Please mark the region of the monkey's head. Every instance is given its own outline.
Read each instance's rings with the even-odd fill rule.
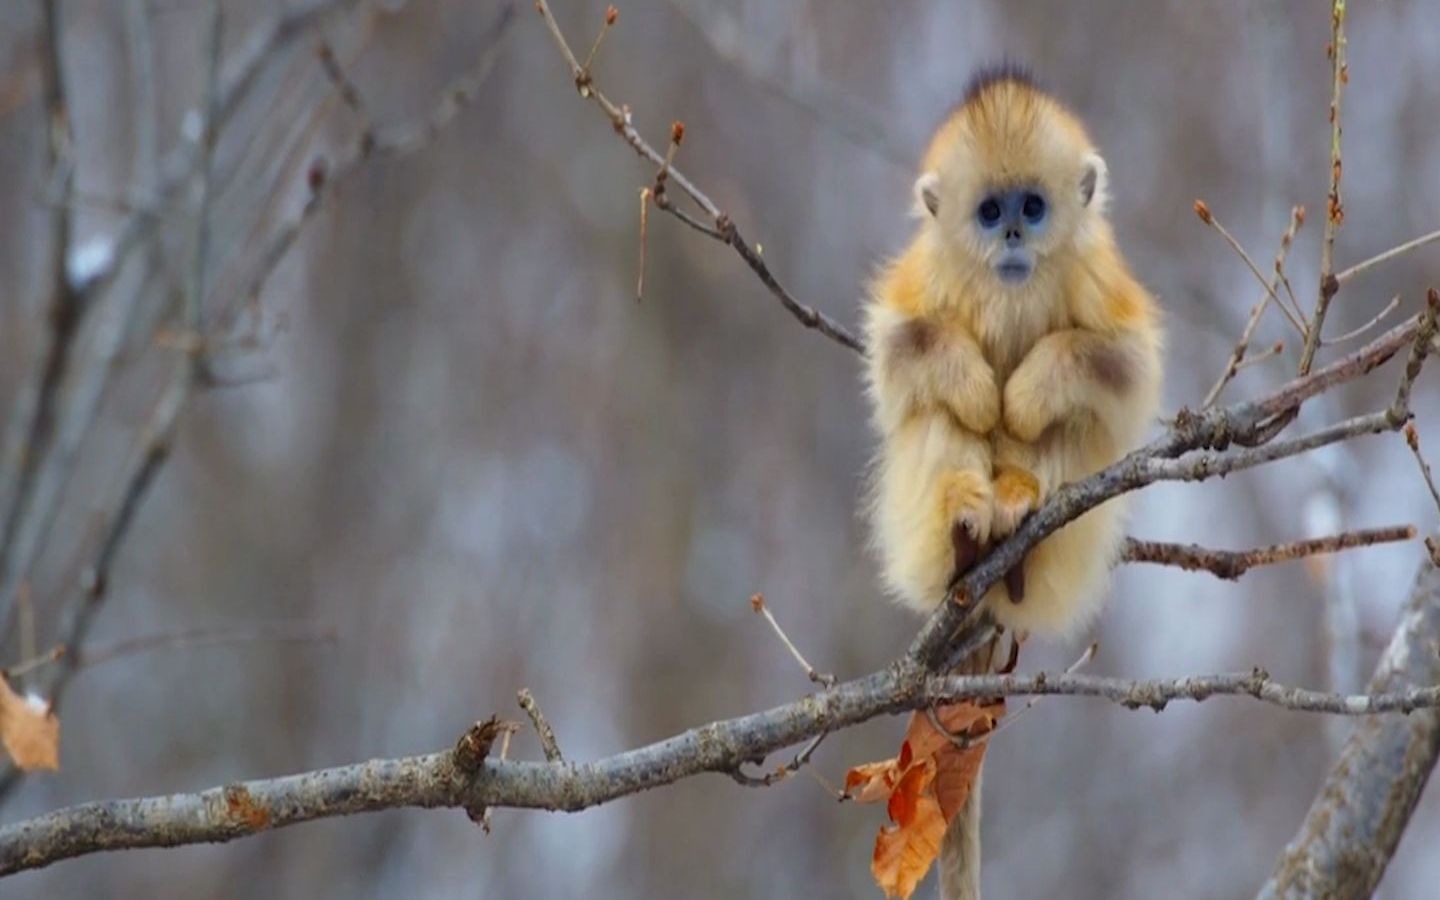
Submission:
[[[973,78],[962,101],[932,139],[915,186],[916,212],[935,232],[936,246],[946,255],[972,268],[978,266],[1004,286],[1020,287],[1028,284],[1055,254],[1085,246],[1095,228],[1103,227],[1107,169],[1079,120],[1057,100],[1038,89],[1022,69],[1003,67],[981,71]]]

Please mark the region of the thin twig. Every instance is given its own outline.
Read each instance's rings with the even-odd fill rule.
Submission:
[[[26,656],[22,654],[22,662],[4,669],[3,672],[7,680],[20,678],[57,660],[64,655],[65,649],[62,645],[57,645],[44,653]]]
[[[1336,282],[1341,285],[1353,278],[1374,267],[1390,261],[1404,254],[1434,242],[1440,239],[1440,230],[1436,230],[1391,248],[1346,269],[1336,275]]]
[[[1312,539],[1273,545],[1241,551],[1219,550],[1196,545],[1151,541],[1127,537],[1122,547],[1120,561],[1128,563],[1147,563],[1178,567],[1188,571],[1204,571],[1224,580],[1237,580],[1250,569],[1354,548],[1414,539],[1417,532],[1413,526],[1405,525],[1351,531]]]
[[[111,305],[98,302],[116,281],[134,249],[148,245],[155,235],[162,207],[172,202],[195,176],[201,152],[196,141],[182,134],[179,144],[162,159],[154,188],[155,208],[136,211],[115,233],[107,261],[70,287],[78,301],[58,307],[76,314],[63,320],[66,330],[76,330],[89,310],[105,305],[111,320],[98,331],[83,362],[60,358],[47,349],[31,385],[19,391],[7,438],[5,460],[14,459],[13,451],[25,449],[25,458],[34,468],[33,483],[20,498],[9,479],[0,478],[0,513],[9,523],[0,540],[0,632],[8,633],[13,624],[13,599],[18,585],[27,579],[54,521],[61,496],[96,417],[132,316],[139,306],[143,289],[124,290]],[[217,127],[231,119],[272,61],[280,56],[300,34],[333,14],[356,6],[359,0],[313,0],[266,21],[238,49],[220,79]],[[28,432],[43,385],[53,379],[57,386],[65,369],[74,369],[66,378],[68,400],[60,418],[54,443],[19,437]]]
[[[195,344],[187,354],[189,379],[198,383],[204,376],[204,303],[206,288],[206,267],[211,231],[212,181],[213,160],[218,138],[217,116],[220,102],[219,90],[224,14],[220,0],[212,0],[210,10],[210,25],[205,56],[207,62],[204,101],[200,132],[199,187],[196,215],[195,236],[188,283],[185,296],[185,321],[187,330]]]
[[[260,255],[244,295],[254,299],[262,293],[267,281],[297,242],[307,223],[313,219],[339,184],[354,174],[364,163],[377,158],[400,158],[428,146],[477,95],[492,71],[514,16],[514,4],[508,3],[502,7],[484,39],[476,63],[442,90],[429,112],[413,123],[401,126],[390,133],[382,133],[369,121],[363,99],[333,53],[326,53],[327,45],[321,44],[320,59],[327,74],[348,107],[360,118],[360,135],[340,157],[332,161],[321,159],[313,161],[307,173],[309,195],[298,215],[280,228]]]
[[[1321,246],[1318,293],[1314,313],[1307,325],[1306,336],[1298,370],[1301,376],[1309,372],[1323,336],[1323,327],[1329,305],[1341,285],[1334,273],[1334,247],[1337,230],[1345,218],[1341,196],[1342,162],[1342,107],[1343,87],[1348,81],[1345,22],[1347,11],[1347,0],[1332,0],[1329,56],[1332,64],[1329,115],[1331,128],[1330,151],[1330,176],[1325,219]]]
[[[788,636],[770,611],[762,594],[756,593],[750,599],[751,610],[762,615],[771,628],[812,682],[829,687],[834,685],[836,680],[834,675],[819,672],[808,662]]]
[[[1284,352],[1285,346],[1284,341],[1277,341],[1274,345],[1259,353],[1247,357],[1236,366],[1237,373],[1272,358],[1278,356]]]
[[[1266,286],[1267,290],[1251,310],[1249,318],[1229,357],[1225,368],[1202,402],[1201,408],[1206,409],[1214,405],[1224,388],[1236,375],[1242,366],[1255,332],[1276,289],[1283,280],[1283,264],[1295,237],[1304,221],[1304,207],[1294,206],[1291,211],[1290,221],[1281,238],[1281,243],[1274,261],[1275,276]],[[1201,216],[1202,220],[1210,213],[1206,207],[1206,214]]]
[[[787,779],[798,772],[806,769],[815,752],[827,736],[829,732],[822,732],[813,738],[789,761],[762,775],[751,775],[743,770],[743,763],[728,773],[733,780],[744,787],[769,787]],[[843,796],[843,792],[838,792],[821,777],[816,774],[817,783],[829,793],[835,796]]]
[[[1419,325],[1391,409],[1391,414],[1402,423],[1411,416],[1410,396],[1413,385],[1420,373],[1440,329],[1440,292],[1431,287],[1427,292],[1427,303],[1419,318]]]
[[[74,657],[77,670],[88,670],[112,662],[154,652],[253,643],[333,643],[337,638],[334,628],[301,622],[276,622],[228,627],[193,628],[122,639],[92,647],[83,647],[72,654],[64,651],[64,645],[60,645],[61,655]]]
[[[1397,293],[1381,311],[1364,324],[1351,331],[1336,337],[1322,340],[1322,346],[1331,346],[1341,344],[1362,336],[1377,326],[1399,305],[1401,298]]]
[[[1438,511],[1440,511],[1440,492],[1437,488],[1431,469],[1421,451],[1418,432],[1413,422],[1409,422],[1404,429],[1404,434],[1407,444],[1415,458],[1423,479],[1434,502]]]
[[[54,198],[48,241],[48,302],[45,340],[37,364],[19,388],[8,423],[0,466],[0,622],[7,618],[14,593],[27,577],[34,534],[35,509],[44,507],[45,498],[36,494],[43,480],[45,460],[55,437],[61,388],[87,303],[70,279],[68,265],[73,240],[70,204],[74,189],[74,159],[68,95],[64,69],[60,0],[42,0],[41,77],[45,118],[47,195]]]
[[[559,747],[554,730],[540,709],[536,700],[528,688],[521,688],[516,695],[521,708],[529,716],[540,740],[545,757],[550,762],[563,762],[564,757]]]
[[[1305,335],[1305,329],[1298,311],[1288,308],[1277,293],[1277,285],[1267,280],[1244,247],[1220,222],[1203,201],[1197,200],[1194,205],[1195,212],[1203,222],[1215,229],[1241,258],[1266,292],[1266,299],[1273,301],[1275,306],[1281,311],[1301,335]],[[1280,278],[1277,272],[1276,281]]]
[[[845,327],[825,314],[796,300],[779,282],[762,258],[742,236],[732,220],[682,172],[671,165],[666,168],[668,182],[677,186],[709,216],[714,224],[712,234],[704,228],[697,229],[715,239],[731,245],[787,311],[804,325],[857,352],[863,352],[863,342]],[[603,112],[618,135],[639,155],[658,167],[665,166],[665,154],[660,153],[634,129],[628,111],[615,104],[599,90],[587,68],[580,63],[567,42],[545,0],[536,0],[535,6],[568,68],[577,91],[582,98],[593,101]],[[672,203],[660,207],[673,215],[679,211]],[[694,221],[688,221],[693,228],[699,224]]]

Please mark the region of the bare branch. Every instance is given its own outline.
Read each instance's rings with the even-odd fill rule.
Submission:
[[[200,132],[200,157],[198,165],[199,193],[195,218],[195,236],[185,302],[185,323],[194,347],[187,353],[186,373],[180,376],[197,382],[204,376],[204,304],[206,288],[206,266],[211,232],[212,176],[213,161],[218,135],[217,122],[224,14],[219,0],[212,0],[210,7],[210,24],[204,57],[207,61],[206,82]]]
[[[1391,409],[1391,415],[1403,422],[1411,416],[1410,395],[1414,383],[1418,377],[1440,329],[1440,292],[1431,287],[1427,292],[1427,305],[1419,316],[1420,322]]]
[[[1227,384],[1236,376],[1244,361],[1250,344],[1266,307],[1273,297],[1278,301],[1276,290],[1284,280],[1283,264],[1295,237],[1304,221],[1304,207],[1294,206],[1291,211],[1290,221],[1281,239],[1281,244],[1274,261],[1274,275],[1271,281],[1265,284],[1266,292],[1251,310],[1250,316],[1230,356],[1225,369],[1205,397],[1201,409],[1208,408],[1214,404]],[[1207,207],[1201,220],[1211,215]]]
[[[582,98],[593,101],[608,118],[617,134],[639,155],[659,168],[665,166],[668,181],[678,186],[713,222],[713,232],[692,219],[686,223],[706,234],[731,246],[788,312],[804,325],[857,352],[863,352],[863,342],[845,327],[818,310],[800,303],[782,286],[754,247],[746,241],[733,221],[703,192],[680,171],[666,162],[666,157],[646,141],[633,127],[629,112],[614,103],[599,90],[587,68],[580,63],[567,42],[545,0],[536,0],[535,7],[548,29],[571,74],[577,91]],[[679,213],[672,203],[660,207],[671,214]]]
[[[1352,266],[1336,275],[1336,281],[1340,285],[1372,268],[1395,259],[1404,254],[1434,242],[1440,239],[1440,229],[1403,243]]]
[[[58,399],[87,303],[70,280],[68,265],[72,241],[70,206],[74,189],[74,168],[69,108],[62,53],[61,14],[59,0],[42,0],[41,74],[46,127],[47,197],[53,198],[49,239],[47,331],[37,365],[21,384],[6,431],[3,456],[0,460],[0,621],[8,616],[8,607],[29,566],[24,554],[15,552],[17,543],[35,543],[31,509],[45,502],[36,492],[43,475],[43,463],[55,437]]]
[[[1301,376],[1309,372],[1323,336],[1323,327],[1330,302],[1338,291],[1341,284],[1334,274],[1334,245],[1337,231],[1343,221],[1344,213],[1340,192],[1342,173],[1342,101],[1344,85],[1348,82],[1345,21],[1347,12],[1347,0],[1332,0],[1330,56],[1332,69],[1329,117],[1331,128],[1330,153],[1330,178],[1321,248],[1318,295],[1314,313],[1307,325],[1306,336],[1298,371]]]
[[[563,762],[564,758],[559,747],[554,730],[541,711],[532,693],[526,688],[521,688],[517,695],[518,703],[530,718],[540,740],[545,757],[550,763]]]
[[[1280,279],[1279,265],[1273,281],[1267,281],[1257,265],[1243,246],[1220,222],[1204,202],[1198,199],[1194,205],[1195,210],[1202,221],[1216,230],[1241,258],[1266,292],[1265,299],[1272,301],[1302,336],[1306,333],[1298,310],[1293,310],[1286,306],[1277,293],[1278,283]],[[1295,221],[1295,214],[1292,212],[1292,228]],[[1286,244],[1282,241],[1282,249]]]
[[[1324,782],[1298,832],[1278,861],[1272,876],[1258,894],[1265,899],[1322,897],[1344,900],[1370,897],[1381,879],[1440,753],[1440,713],[1431,707],[1402,718],[1367,718],[1357,722],[1338,760]],[[1434,650],[1440,639],[1440,568],[1423,566],[1398,626],[1369,683],[1370,692],[1416,691],[1411,685],[1432,685],[1440,681],[1440,658]]]
[[[237,783],[196,793],[82,804],[0,827],[0,875],[46,866],[57,861],[103,851],[225,841],[305,821],[403,807],[484,809],[503,807],[577,811],[706,772],[729,773],[776,750],[877,716],[943,703],[997,696],[1072,695],[1106,699],[1132,709],[1160,709],[1172,701],[1198,701],[1220,695],[1247,696],[1290,710],[1356,715],[1428,709],[1440,705],[1440,687],[1398,689],[1350,697],[1275,684],[1262,669],[1242,674],[1139,681],[1079,675],[928,676],[915,665],[900,663],[774,709],[699,727],[653,744],[588,764],[502,761],[481,757],[462,767],[455,751],[371,762],[277,778]]]
[[[1334,535],[1240,551],[1216,550],[1197,545],[1149,541],[1128,537],[1122,547],[1121,562],[1148,563],[1179,567],[1188,571],[1204,571],[1224,580],[1237,580],[1251,568],[1295,560],[1317,555],[1333,553],[1353,548],[1414,539],[1417,529],[1409,525],[1350,531]]]
[[[828,687],[834,685],[837,679],[832,675],[818,672],[804,657],[779,624],[769,609],[762,594],[756,593],[750,599],[751,610],[762,615],[771,628],[811,681]]]
[[[29,386],[22,386],[7,437],[5,461],[20,453],[32,469],[25,487],[17,487],[8,468],[0,480],[0,513],[6,523],[0,534],[0,628],[10,628],[14,594],[28,574],[44,544],[77,456],[94,422],[128,323],[140,300],[140,290],[123,292],[109,311],[113,322],[100,332],[83,362],[69,360],[69,345],[82,320],[117,278],[131,252],[154,235],[160,208],[174,201],[200,165],[201,146],[184,136],[161,162],[154,192],[157,207],[134,212],[116,232],[108,262],[77,284],[66,283],[74,301],[55,308],[64,310],[65,354],[47,349]],[[267,21],[240,48],[220,76],[214,127],[222,127],[242,104],[268,64],[305,31],[332,14],[355,6],[359,0],[314,0]],[[71,370],[66,388],[69,398],[57,427],[55,440],[36,438],[33,426],[36,404],[54,406],[53,402],[40,400],[67,378],[65,370]]]
[[[122,639],[96,646],[69,650],[62,645],[56,648],[55,657],[74,656],[76,669],[85,670],[140,655],[161,651],[256,643],[330,643],[336,640],[335,629],[304,622],[273,622],[241,626],[192,628]]]
[[[418,151],[432,142],[474,98],[491,73],[514,16],[513,3],[502,7],[482,44],[476,63],[442,90],[428,114],[390,134],[380,134],[369,119],[362,97],[327,44],[321,43],[318,53],[323,68],[345,104],[359,118],[361,130],[358,138],[341,157],[333,161],[318,159],[313,161],[307,174],[310,193],[299,214],[279,229],[261,254],[245,293],[253,299],[262,293],[266,282],[296,243],[308,222],[312,220],[338,185],[359,170],[364,163],[377,158],[397,158]]]
[[[1364,324],[1346,333],[1333,338],[1323,339],[1321,343],[1325,346],[1337,345],[1362,336],[1377,326],[1385,318],[1398,307],[1401,297],[1397,294],[1374,316]]]
[[[1432,472],[1421,451],[1418,432],[1413,423],[1406,423],[1404,430],[1406,441],[1416,460],[1423,479],[1434,502],[1438,511],[1440,511],[1440,492],[1437,488]]]

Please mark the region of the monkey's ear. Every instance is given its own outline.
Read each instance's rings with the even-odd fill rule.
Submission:
[[[1080,198],[1082,207],[1090,207],[1093,202],[1097,209],[1103,208],[1107,195],[1108,169],[1103,159],[1096,153],[1087,153],[1084,159],[1084,166],[1079,186]]]
[[[932,217],[938,215],[939,201],[938,191],[939,183],[939,175],[934,172],[925,172],[916,181],[914,187],[915,204],[914,211],[917,216],[923,216],[927,212]]]

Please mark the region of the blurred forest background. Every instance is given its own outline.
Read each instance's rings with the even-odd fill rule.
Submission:
[[[798,697],[811,687],[746,602],[758,590],[816,666],[849,677],[901,653],[919,622],[881,600],[856,508],[871,441],[856,355],[796,325],[733,253],[656,213],[650,219],[645,298],[637,304],[638,190],[654,176],[575,90],[542,25],[522,0],[504,26],[498,2],[396,1],[342,8],[281,47],[218,135],[206,306],[223,387],[196,391],[183,412],[174,448],[120,548],[90,640],[96,644],[184,629],[298,623],[333,633],[331,642],[257,641],[146,652],[81,671],[65,698],[61,773],[27,777],[0,805],[4,822],[87,799],[174,791],[446,746],[476,717],[517,717],[515,689],[533,689],[571,758],[593,758]],[[596,79],[659,146],[673,118],[688,125],[678,163],[738,222],[796,297],[852,324],[873,266],[905,241],[914,160],[976,65],[1005,56],[1025,61],[1088,121],[1112,169],[1115,227],[1137,273],[1160,296],[1169,324],[1167,410],[1204,397],[1260,293],[1251,272],[1190,209],[1201,196],[1267,269],[1294,203],[1312,211],[1288,264],[1302,302],[1313,302],[1327,167],[1328,11],[1317,4],[1124,4],[629,0],[593,65]],[[6,880],[5,897],[875,897],[868,866],[879,810],[837,805],[806,777],[761,791],[708,775],[577,815],[498,811],[488,838],[459,811],[405,811],[309,824],[222,846],[101,854]],[[1239,897],[1255,890],[1298,824],[1347,724],[1224,698],[1150,714],[1096,701],[1050,699],[1002,735],[986,769],[986,893],[1019,898]],[[1172,569],[1125,567],[1095,633],[1098,673],[1147,678],[1264,667],[1287,683],[1361,689],[1424,552],[1417,541],[1252,572],[1237,585]],[[72,271],[105,264],[130,207],[151,208],[164,154],[193,137],[205,86],[208,3],[197,0],[65,0],[62,21],[76,166]],[[115,373],[29,581],[40,649],[54,642],[82,569],[175,361],[176,297],[188,274],[197,192],[181,190],[88,319],[77,353],[123,328]],[[1395,0],[1351,10],[1341,268],[1440,225],[1440,4]],[[1434,532],[1436,515],[1400,436],[1387,434],[1203,485],[1158,485],[1136,497],[1132,534],[1233,548],[1398,522]],[[44,347],[54,185],[47,172],[39,3],[10,2],[0,24],[0,396],[7,410]],[[381,135],[421,122],[449,81],[492,54],[475,98],[412,153],[377,157],[337,182],[251,304],[267,247],[300,217],[314,161],[350,154],[363,127],[323,72],[316,47],[330,41]],[[1427,248],[1346,284],[1331,313],[1330,334],[1361,325],[1398,292],[1408,316],[1435,282],[1440,249]],[[1431,790],[1381,887],[1383,898],[1429,897],[1440,876],[1440,806]],[[821,774],[891,754],[902,724],[891,718],[832,737],[816,756]],[[1310,426],[1387,403],[1394,368],[1304,409]],[[1236,399],[1293,373],[1299,341],[1272,312],[1259,344],[1287,339],[1285,356],[1246,370],[1226,394]],[[291,6],[225,2],[224,58]],[[576,48],[588,47],[605,3],[554,4]],[[1067,646],[1028,646],[1021,668],[1063,667],[1091,636]],[[1436,380],[1417,385],[1416,409],[1436,408]],[[1440,449],[1440,419],[1420,419],[1422,441]],[[21,659],[21,637],[9,627],[0,662]],[[540,757],[528,730],[511,753]]]

